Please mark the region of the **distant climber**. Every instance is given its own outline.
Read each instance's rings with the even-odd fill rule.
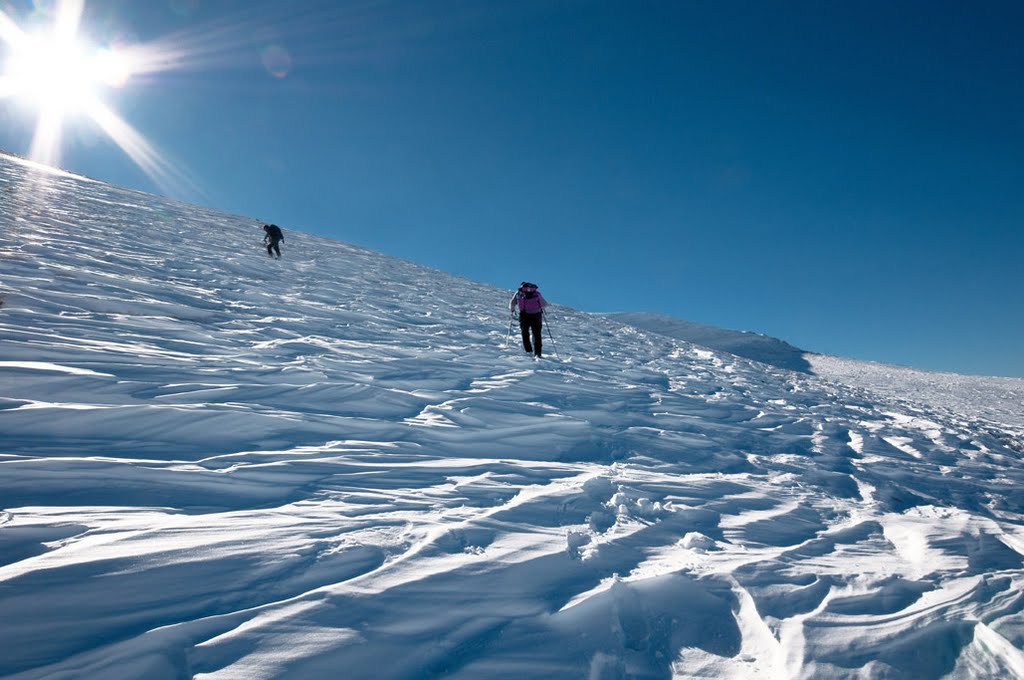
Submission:
[[[263,227],[265,234],[263,241],[267,244],[267,250],[268,256],[274,257],[275,253],[278,260],[281,256],[281,252],[279,244],[284,238],[282,231],[277,225],[271,224],[264,224]]]
[[[542,357],[542,335],[543,311],[547,303],[535,284],[523,281],[508,305],[513,315],[518,308],[523,345],[525,352],[531,353],[536,357]]]

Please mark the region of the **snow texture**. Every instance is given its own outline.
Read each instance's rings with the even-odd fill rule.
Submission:
[[[825,678],[1024,678],[1024,559],[1021,382],[971,378],[950,394],[953,377],[878,371],[840,360],[817,376],[738,356],[555,305],[548,312],[548,356],[535,362],[513,341],[506,347],[508,292],[286,228],[283,260],[266,257],[259,223],[0,158],[0,294],[0,676],[16,678]]]

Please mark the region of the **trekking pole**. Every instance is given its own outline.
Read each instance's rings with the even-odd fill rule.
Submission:
[[[515,318],[514,312],[510,311],[510,320],[509,327],[504,345],[504,348],[508,348],[511,336],[513,325]]]
[[[544,322],[544,326],[547,330],[549,339],[550,339],[554,352],[556,358],[560,358],[557,349],[557,345],[553,336],[551,332],[550,326],[547,322],[546,310],[542,308],[542,318]]]

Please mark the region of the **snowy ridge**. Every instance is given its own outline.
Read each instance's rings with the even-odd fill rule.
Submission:
[[[605,314],[610,318],[646,330],[757,361],[778,367],[798,371],[809,372],[811,367],[805,356],[806,352],[782,340],[758,333],[731,330],[648,312],[620,312]]]
[[[67,176],[33,173],[20,161],[0,157],[1,220],[6,244],[0,258],[0,532],[0,676],[19,678],[319,678],[670,677],[857,678],[1024,677],[1023,428],[908,401],[875,400],[864,390],[700,347],[557,306],[551,311],[549,358],[534,363],[506,339],[508,293],[371,252],[287,230],[282,261],[266,258],[256,222]]]

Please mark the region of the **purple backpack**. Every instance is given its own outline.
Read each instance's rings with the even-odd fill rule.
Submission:
[[[518,305],[520,312],[531,314],[543,311],[543,298],[540,294],[536,285],[531,283],[524,283],[520,287],[518,291]]]

